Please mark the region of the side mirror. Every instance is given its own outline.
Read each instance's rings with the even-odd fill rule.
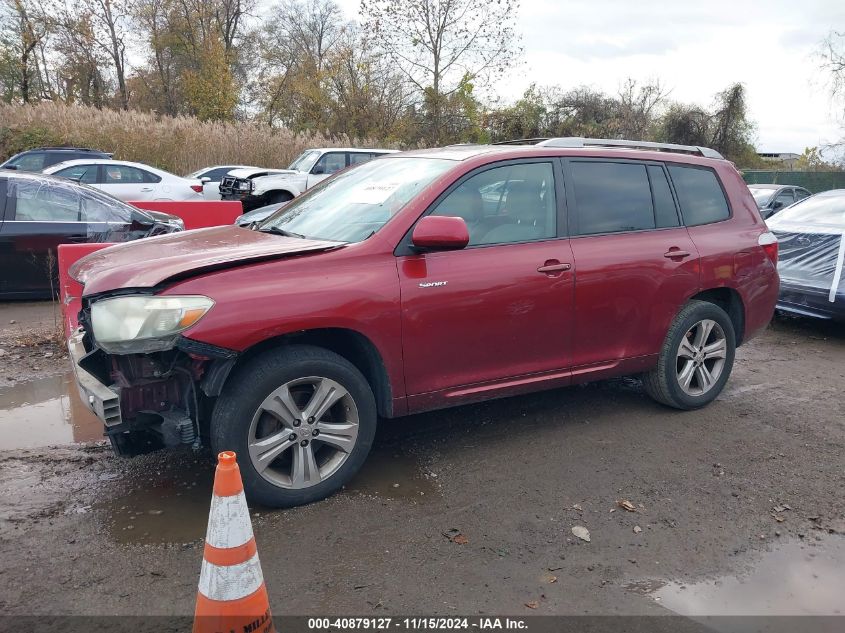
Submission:
[[[413,246],[422,249],[436,251],[459,250],[465,248],[469,241],[469,232],[464,218],[444,216],[426,216],[417,223],[412,234],[412,240]]]
[[[782,201],[774,201],[771,206],[771,210],[775,211],[780,209],[783,208],[784,204]]]
[[[18,166],[16,165],[6,165],[5,167],[4,165],[4,169],[13,170],[18,170]]]
[[[315,165],[311,171],[312,175],[320,175],[325,174],[325,167],[322,165],[317,164],[319,165]]]
[[[207,176],[205,176],[199,179],[202,184],[206,184],[210,182],[211,182],[211,178]]]

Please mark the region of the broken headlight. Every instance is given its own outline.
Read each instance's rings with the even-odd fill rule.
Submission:
[[[158,296],[136,295],[111,298],[94,302],[91,306],[91,324],[95,341],[105,352],[119,354],[146,353],[171,349],[180,333],[198,322],[214,304],[213,300],[204,296]]]

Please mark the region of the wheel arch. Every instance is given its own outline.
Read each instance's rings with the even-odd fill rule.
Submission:
[[[228,375],[233,370],[244,365],[256,356],[269,350],[289,345],[310,345],[326,349],[341,356],[350,362],[364,375],[374,394],[379,415],[390,418],[394,416],[392,390],[386,367],[379,351],[369,338],[357,331],[346,328],[321,328],[290,333],[264,340],[247,349],[239,355],[235,363],[229,369]]]
[[[279,194],[285,194],[290,195],[292,199],[296,198],[300,192],[296,188],[292,187],[273,187],[263,192],[262,195],[268,198],[272,197]]]
[[[689,298],[690,301],[695,300],[705,301],[716,305],[723,309],[728,315],[731,320],[734,330],[736,338],[736,346],[739,347],[743,342],[745,330],[745,307],[741,295],[735,289],[727,287],[719,287],[704,290]]]

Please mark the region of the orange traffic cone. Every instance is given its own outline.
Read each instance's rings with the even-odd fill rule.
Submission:
[[[193,627],[193,633],[275,633],[264,582],[239,469],[234,451],[226,451],[219,454],[216,471]]]

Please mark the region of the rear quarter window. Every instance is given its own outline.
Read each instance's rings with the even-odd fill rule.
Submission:
[[[679,201],[684,222],[688,226],[695,226],[723,221],[730,217],[730,209],[723,190],[714,171],[708,168],[674,165],[667,165]]]

